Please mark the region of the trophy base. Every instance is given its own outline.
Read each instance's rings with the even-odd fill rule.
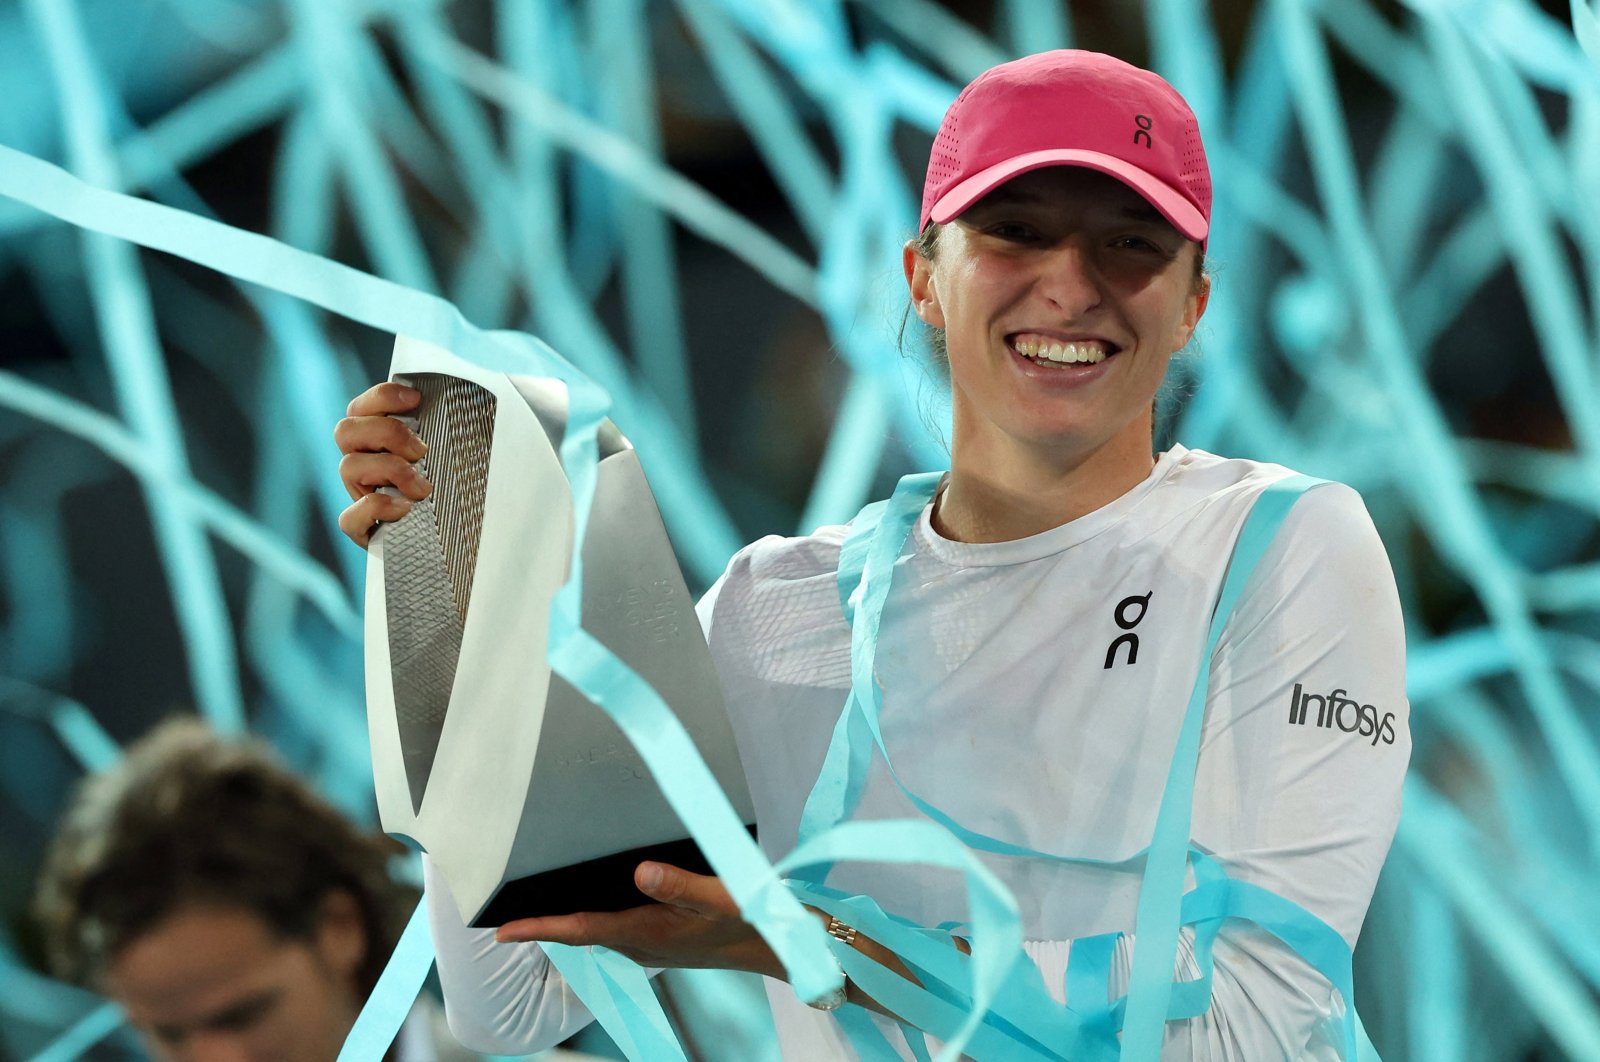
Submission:
[[[567,914],[582,911],[619,911],[653,902],[634,886],[633,874],[640,861],[663,862],[700,875],[714,873],[702,851],[692,837],[681,840],[640,847],[511,881],[503,885],[472,924],[473,928],[491,928],[521,918]],[[754,838],[756,829],[752,824],[746,827]]]

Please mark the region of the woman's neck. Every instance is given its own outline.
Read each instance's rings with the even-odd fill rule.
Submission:
[[[934,528],[947,539],[977,543],[1009,541],[1036,535],[1093,512],[1127,493],[1148,477],[1154,464],[1149,436],[1124,433],[1131,437],[1114,440],[1085,456],[1049,452],[1033,446],[1003,446],[1005,453],[975,452],[973,447],[962,448],[956,439],[949,481],[939,497],[933,514]]]

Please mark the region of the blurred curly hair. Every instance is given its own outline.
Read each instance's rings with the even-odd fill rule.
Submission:
[[[283,939],[313,940],[325,897],[341,889],[357,901],[369,948],[357,975],[363,996],[372,989],[402,929],[416,893],[390,878],[389,861],[404,848],[390,839],[358,828],[276,759],[264,745],[223,740],[195,719],[173,719],[159,726],[129,748],[119,766],[82,782],[43,864],[33,906],[49,962],[56,976],[96,988],[120,950],[176,912],[190,907],[242,908],[255,914]]]

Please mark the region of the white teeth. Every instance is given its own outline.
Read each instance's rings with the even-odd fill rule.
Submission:
[[[1091,342],[1060,343],[1032,338],[1018,338],[1013,343],[1018,352],[1026,357],[1060,363],[1094,364],[1104,360],[1107,354],[1100,344]]]

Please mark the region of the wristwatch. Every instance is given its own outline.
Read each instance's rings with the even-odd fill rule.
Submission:
[[[840,972],[843,982],[840,987],[816,999],[807,1001],[807,1005],[815,1009],[826,1012],[837,1010],[848,1001],[848,978],[840,965]],[[857,933],[856,929],[842,922],[836,917],[830,916],[827,926],[829,935],[853,948]]]

